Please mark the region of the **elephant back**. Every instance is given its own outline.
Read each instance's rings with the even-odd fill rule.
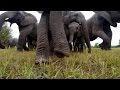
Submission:
[[[99,15],[105,19],[109,22],[111,26],[114,26],[114,22],[113,24],[112,19],[110,15],[107,11],[94,11],[95,13]]]
[[[37,23],[37,20],[35,16],[29,13],[24,12],[24,19],[22,20],[21,21],[20,25],[23,26],[25,26],[31,24]]]

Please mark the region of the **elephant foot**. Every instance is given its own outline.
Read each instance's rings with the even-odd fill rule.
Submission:
[[[54,50],[54,53],[57,57],[62,58],[66,56],[66,57],[70,57],[69,56],[70,53],[68,53],[62,52],[58,50]]]
[[[41,63],[48,64],[49,62],[48,63],[48,58],[47,58],[44,56],[39,57],[41,56],[37,57],[35,61],[35,65],[40,65]]]
[[[91,49],[88,49],[88,53],[91,53]]]
[[[31,51],[28,49],[23,49],[26,51]]]
[[[30,49],[25,46],[23,46],[23,49],[26,51],[30,51],[28,50]]]

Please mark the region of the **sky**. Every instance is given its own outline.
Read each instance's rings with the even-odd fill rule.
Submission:
[[[111,26],[111,29],[113,34],[112,39],[112,44],[111,42],[112,46],[118,45],[119,44],[120,36],[120,25],[118,22],[118,26],[115,28]],[[14,24],[11,26],[12,32],[13,37],[18,38],[19,34],[19,32],[17,24]],[[81,11],[84,15],[86,19],[86,20],[93,16],[94,14],[94,12],[92,11]],[[42,14],[40,14],[36,11],[25,11],[32,14],[35,16],[36,16],[36,17],[39,23],[41,15]],[[94,46],[95,43],[101,43],[103,40],[99,38],[95,39],[97,40],[91,41],[91,45]],[[6,11],[0,11],[0,14],[4,13]],[[9,23],[8,24],[9,26]]]

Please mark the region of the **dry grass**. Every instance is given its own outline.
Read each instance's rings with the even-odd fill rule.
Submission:
[[[115,79],[120,78],[120,49],[113,49],[110,51],[106,51],[98,49],[92,49],[92,53],[90,54],[89,54],[86,52],[82,53],[84,54],[76,53],[71,53],[70,57],[66,57],[61,59],[59,58],[54,58],[54,60],[49,63],[51,64],[42,64],[39,66],[35,66],[34,63],[35,55],[35,51],[26,52],[20,53],[22,52],[17,52],[15,48],[13,49],[6,49],[4,50],[0,49],[0,78],[11,79],[38,79],[42,78],[59,79],[110,79],[114,78]]]

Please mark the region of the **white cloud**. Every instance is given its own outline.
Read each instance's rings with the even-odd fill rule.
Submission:
[[[118,44],[120,37],[120,25],[119,23],[117,28],[111,27],[113,33],[112,44],[113,45],[118,45]],[[18,38],[19,34],[18,26],[15,24],[14,23],[11,27],[11,28],[13,31],[12,30],[13,36]],[[81,11],[84,15],[86,19],[89,19],[91,17],[93,17],[91,16],[95,13],[92,11]],[[39,12],[33,11],[25,11],[32,14],[35,16],[36,16],[36,17],[39,23],[41,15],[42,14],[37,13]],[[93,45],[96,43],[101,43],[102,41],[102,39],[98,38],[90,43]],[[4,13],[6,11],[0,11],[0,14]]]

